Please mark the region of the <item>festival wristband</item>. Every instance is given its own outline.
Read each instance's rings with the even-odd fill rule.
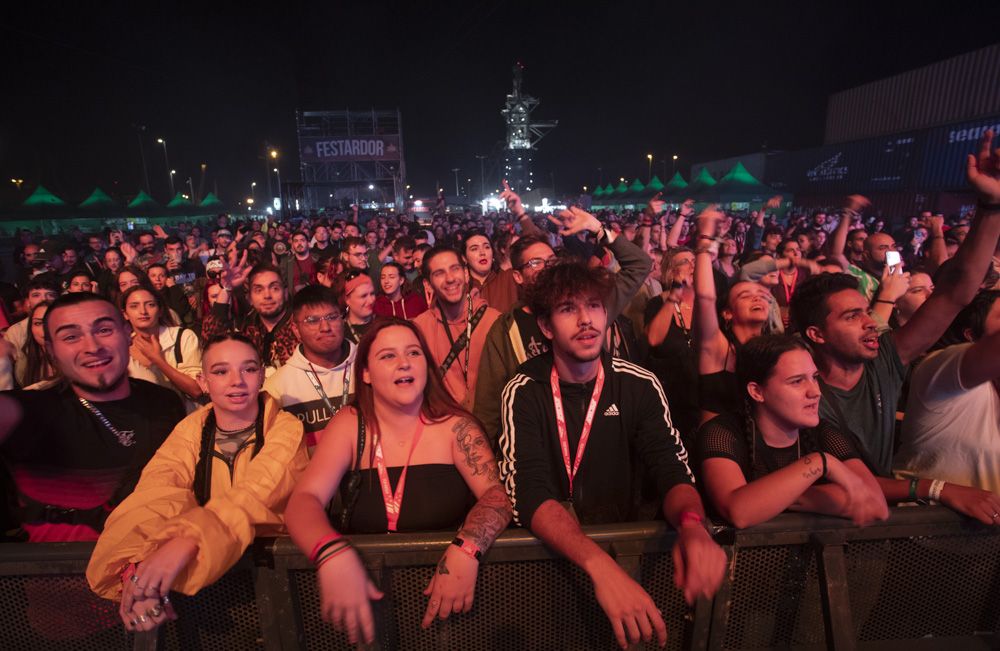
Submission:
[[[910,480],[909,485],[909,499],[915,501],[918,499],[918,492],[919,478],[915,477]]]
[[[316,567],[317,570],[321,568],[326,562],[335,557],[341,554],[351,548],[351,544],[345,544],[340,548],[335,551],[329,553],[324,556],[317,562]]]
[[[481,560],[482,553],[478,546],[471,541],[467,541],[459,537],[457,537],[451,541],[451,545],[458,547],[461,551],[478,561]]]
[[[320,554],[323,550],[326,547],[331,543],[335,542],[343,538],[342,534],[335,532],[323,537],[315,544],[308,558],[309,558],[310,562],[315,563]]]
[[[681,513],[678,525],[678,528],[686,526],[688,524],[694,524],[700,526],[704,526],[704,520],[698,513],[691,511],[685,511]]]

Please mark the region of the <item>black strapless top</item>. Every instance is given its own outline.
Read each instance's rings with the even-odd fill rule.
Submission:
[[[423,464],[409,466],[397,529],[399,533],[424,531],[457,530],[464,520],[475,500],[464,479],[453,464]],[[369,533],[387,533],[388,527],[384,501],[376,468],[362,469],[358,496],[346,533],[354,534]],[[401,466],[387,468],[391,489],[395,492],[402,469]],[[346,476],[340,490],[345,490]]]

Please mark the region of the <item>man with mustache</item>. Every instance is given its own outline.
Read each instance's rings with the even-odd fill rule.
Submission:
[[[132,491],[142,469],[185,412],[176,392],[127,376],[130,333],[121,312],[110,301],[92,293],[73,293],[60,297],[49,308],[44,319],[46,347],[63,380],[43,390],[3,392],[0,397],[0,452],[11,470],[17,493],[18,519],[31,542],[55,542],[96,540],[111,509]]]
[[[605,305],[614,283],[605,269],[576,262],[559,264],[542,271],[526,299],[552,349],[523,363],[502,392],[500,469],[518,524],[527,527],[548,546],[584,570],[594,584],[596,598],[610,620],[620,647],[656,636],[662,647],[666,641],[666,627],[653,599],[615,561],[582,532],[581,524],[619,523],[641,519],[643,497],[649,497],[678,532],[674,554],[675,574],[689,604],[699,597],[711,598],[720,585],[726,566],[726,554],[712,540],[704,524],[704,512],[678,431],[673,427],[661,383],[649,371],[603,351],[608,315]]]

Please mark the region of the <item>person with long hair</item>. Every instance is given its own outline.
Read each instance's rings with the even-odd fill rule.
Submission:
[[[380,287],[382,292],[376,297],[373,308],[376,316],[393,316],[405,319],[411,319],[426,311],[427,307],[424,297],[421,293],[413,291],[407,282],[404,267],[399,263],[390,261],[382,264],[380,271]]]
[[[150,631],[176,616],[168,595],[174,590],[191,596],[223,576],[239,559],[256,536],[277,535],[283,531],[282,512],[290,492],[307,463],[302,424],[261,389],[264,376],[260,355],[253,343],[243,335],[229,333],[215,337],[205,346],[199,383],[212,402],[189,415],[177,425],[146,466],[134,491],[110,514],[86,570],[90,586],[98,596],[121,601],[120,614],[127,631]]]
[[[737,354],[737,375],[748,405],[743,416],[720,414],[701,427],[697,439],[697,456],[707,496],[721,516],[740,529],[759,524],[786,510],[813,512],[849,518],[858,526],[888,518],[888,507],[879,484],[865,465],[853,440],[819,417],[820,388],[817,368],[804,342],[790,335],[765,335],[749,340]]]
[[[127,289],[122,297],[121,305],[125,318],[131,326],[133,335],[130,350],[129,375],[175,390],[185,399],[190,411],[194,409],[194,402],[203,394],[196,377],[201,373],[202,354],[199,338],[192,329],[178,326],[163,304],[162,296],[154,290],[139,286]]]
[[[456,538],[444,553],[424,594],[430,596],[422,625],[429,628],[436,616],[445,619],[452,613],[467,612],[472,606],[479,560],[510,520],[513,510],[499,479],[497,463],[479,423],[450,396],[434,364],[425,340],[412,322],[394,318],[377,319],[360,343],[355,364],[356,395],[349,408],[340,410],[325,427],[311,462],[289,499],[285,517],[293,540],[316,565],[323,619],[347,633],[350,641],[371,643],[375,637],[370,601],[383,597],[365,573],[363,562],[343,534],[449,530],[461,524]],[[330,522],[325,509],[339,487],[345,507],[336,529]]]
[[[44,324],[44,317],[51,303],[50,301],[44,301],[35,305],[31,310],[28,317],[30,319],[29,326],[31,335],[26,342],[24,351],[26,362],[22,387],[32,389],[43,386],[39,383],[45,383],[58,377],[59,373],[53,365],[45,347]]]
[[[739,413],[743,408],[735,373],[737,348],[750,339],[763,333],[769,320],[773,298],[769,290],[759,283],[740,281],[730,287],[725,307],[719,312],[716,299],[716,287],[712,267],[711,254],[718,222],[724,214],[713,206],[703,211],[698,217],[693,281],[695,294],[693,340],[698,354],[699,396],[702,424],[722,412]]]

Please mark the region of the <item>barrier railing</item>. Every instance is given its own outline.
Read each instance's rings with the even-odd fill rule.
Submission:
[[[888,522],[860,529],[838,519],[804,515],[784,515],[764,525],[740,531],[718,527],[715,534],[729,556],[729,571],[716,599],[688,609],[674,586],[670,552],[675,535],[660,522],[587,528],[587,533],[645,587],[665,615],[671,649],[863,648],[948,649],[996,648],[1000,641],[1000,530],[981,526],[939,507],[895,508]],[[88,544],[0,545],[0,649],[107,650],[121,649],[349,649],[346,638],[321,621],[314,571],[288,539],[260,541],[225,578],[194,597],[174,596],[179,618],[154,635],[128,636],[119,623],[116,604],[96,598],[87,589],[83,573],[92,546]],[[521,529],[504,532],[482,563],[473,610],[420,629],[427,598],[421,594],[452,534],[353,536],[375,581],[387,595],[375,607],[379,649],[487,649],[508,650],[614,649],[614,637],[586,576]]]

